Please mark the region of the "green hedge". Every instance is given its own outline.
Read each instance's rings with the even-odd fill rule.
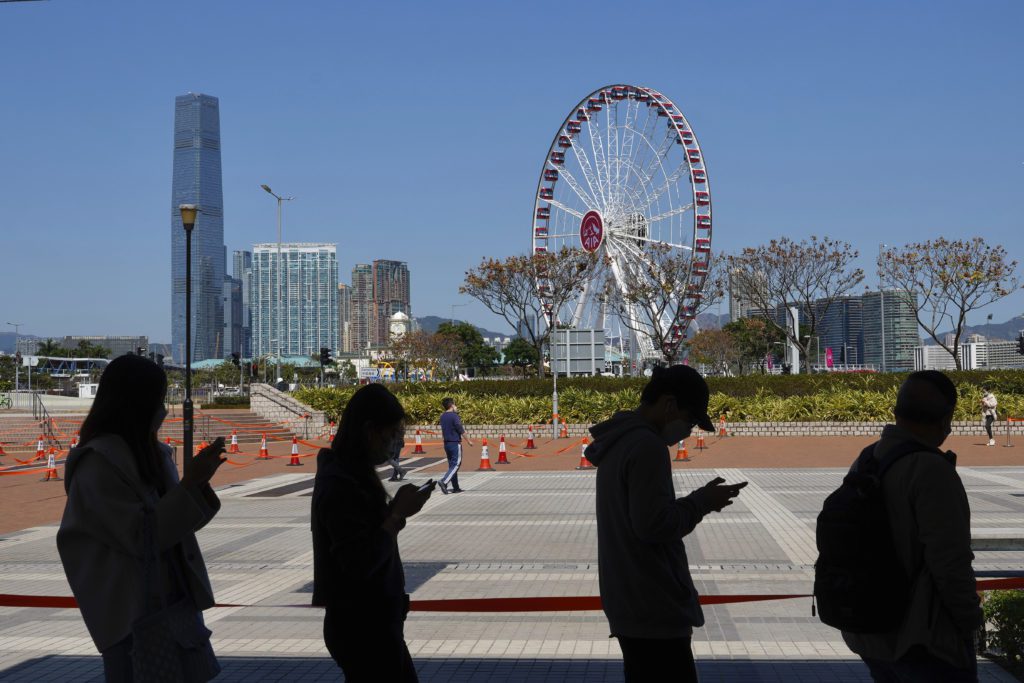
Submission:
[[[996,590],[986,594],[983,606],[986,621],[989,625],[988,636],[989,643],[997,650],[1009,670],[1018,676],[1024,675],[1024,590]]]
[[[724,413],[733,421],[890,421],[896,392],[906,374],[765,376],[759,375],[731,378],[708,378],[712,393],[709,411],[713,417]],[[442,397],[451,396],[458,404],[463,421],[469,424],[529,424],[551,420],[551,380],[530,379],[509,381],[480,380],[454,383],[402,383],[387,386],[399,397],[414,423],[434,424],[440,415]],[[591,423],[605,419],[618,409],[636,407],[645,378],[614,378],[600,377],[559,381],[560,414],[571,423]],[[1024,416],[1024,371],[1004,371],[987,373],[973,372],[948,373],[957,384],[960,396],[956,420],[980,419],[981,383],[991,383],[999,399],[1001,415]],[[304,388],[294,392],[297,399],[336,418],[357,387],[337,388]]]

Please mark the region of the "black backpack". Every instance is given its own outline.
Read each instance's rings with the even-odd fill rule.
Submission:
[[[880,633],[894,631],[901,625],[909,603],[911,582],[897,554],[885,503],[881,480],[891,465],[900,458],[911,453],[926,451],[941,452],[914,441],[908,441],[899,445],[881,461],[873,457],[876,442],[863,450],[840,487],[827,497],[817,520],[816,541],[819,554],[815,567],[814,594],[822,622],[843,631],[854,633]]]

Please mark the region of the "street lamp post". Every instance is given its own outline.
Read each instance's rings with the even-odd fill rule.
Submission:
[[[192,204],[180,204],[179,209],[186,238],[185,307],[185,366],[184,370],[185,390],[185,397],[183,403],[183,467],[188,468],[193,456],[193,411],[191,373],[191,303],[192,293],[191,256],[192,234],[198,210],[197,206]]]
[[[277,323],[276,328],[278,341],[277,346],[277,380],[281,380],[281,347],[283,336],[281,321],[283,306],[281,294],[281,272],[283,268],[282,257],[282,202],[295,200],[293,196],[285,197],[275,194],[267,184],[262,184],[261,188],[277,200],[277,230],[278,234],[277,247]]]
[[[15,392],[19,392],[19,363],[17,362],[19,334],[20,327],[23,323],[17,323],[7,322],[6,324],[15,328],[15,356],[16,360],[15,365]]]
[[[454,308],[461,307],[469,305],[467,301],[467,303],[455,304],[450,304],[451,312],[450,321],[453,326],[455,321],[454,318]]]
[[[879,244],[878,269],[880,301],[881,337],[881,371],[886,372],[886,351],[885,338],[886,334],[885,323],[884,288],[882,278],[882,265],[883,251],[888,245],[881,243]]]

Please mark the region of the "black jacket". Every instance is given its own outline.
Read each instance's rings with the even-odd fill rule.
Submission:
[[[633,412],[618,412],[609,420],[594,426],[590,431],[596,440],[586,449],[586,456],[597,468],[597,515],[600,594],[612,635],[640,638],[677,638],[689,636],[693,627],[704,625],[704,618],[689,570],[683,537],[691,532],[709,510],[698,492],[677,499],[674,489],[668,448],[650,424]]]
[[[317,470],[312,498],[311,521],[314,556],[314,587],[312,604],[351,612],[363,621],[392,621],[404,619],[408,603],[403,569],[396,538],[382,529],[381,525],[389,514],[389,506],[382,491],[359,477],[331,449],[323,449],[318,453]]]

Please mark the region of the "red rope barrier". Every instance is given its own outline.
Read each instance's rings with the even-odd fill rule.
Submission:
[[[600,596],[555,596],[549,597],[473,598],[463,599],[412,600],[409,607],[413,611],[444,612],[539,612],[562,611],[597,611],[602,609]],[[69,609],[78,607],[74,597],[0,594],[0,607],[24,607]],[[699,597],[701,605],[734,604],[738,603],[811,598],[810,594],[736,594],[732,595],[704,595]],[[1006,589],[1024,589],[1024,577],[978,580],[975,585],[978,591]],[[310,608],[312,605],[269,605],[259,604],[260,607],[283,607]],[[227,604],[218,603],[216,607],[251,607],[255,604]]]

